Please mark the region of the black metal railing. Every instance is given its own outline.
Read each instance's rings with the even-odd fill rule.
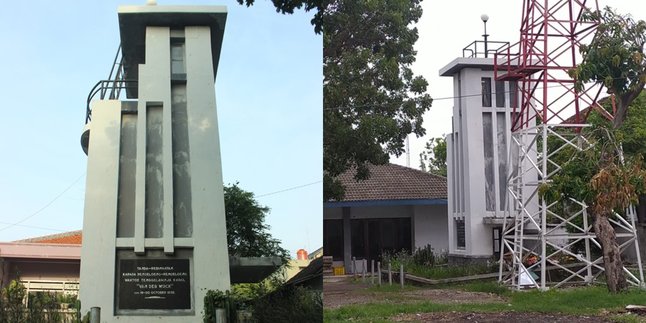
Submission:
[[[124,79],[123,59],[121,56],[121,47],[119,46],[110,72],[107,80],[101,80],[97,82],[88,95],[86,107],[86,115],[85,122],[86,124],[91,121],[91,102],[98,94],[100,100],[114,100],[119,99],[122,90],[126,89],[128,87],[136,86],[136,80],[128,80]]]
[[[483,41],[477,40],[467,45],[463,50],[463,57],[466,58],[489,57],[493,58],[495,53],[499,50],[506,46],[509,46],[509,42],[495,41]]]

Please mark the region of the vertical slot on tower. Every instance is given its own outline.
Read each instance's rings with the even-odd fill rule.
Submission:
[[[162,145],[163,121],[163,104],[160,102],[147,102],[146,105],[146,156],[145,211],[145,238],[161,238],[163,235],[163,170]]]
[[[188,129],[186,86],[185,84],[178,83],[171,85],[172,119],[173,172],[174,237],[192,237],[193,228],[192,217],[192,207],[191,180]]]
[[[182,29],[171,29],[170,47],[171,69],[171,78],[173,81],[180,80],[186,81],[186,62],[184,30]]]
[[[134,237],[135,209],[136,165],[136,129],[137,119],[135,102],[123,102],[122,107],[120,145],[119,168],[118,191],[117,237],[124,237],[129,238]]]
[[[172,130],[173,176],[173,217],[174,223],[173,230],[174,237],[192,237],[193,230],[192,215],[191,177],[190,166],[190,154],[188,132],[187,99],[186,76],[186,54],[184,29],[172,29],[170,46],[171,52],[171,108]]]

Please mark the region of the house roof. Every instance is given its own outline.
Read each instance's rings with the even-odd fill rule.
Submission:
[[[434,200],[447,198],[447,178],[411,168],[393,164],[387,164],[383,165],[369,165],[370,175],[369,179],[358,181],[354,179],[354,170],[347,171],[339,176],[338,178],[345,187],[345,195],[343,201],[364,201],[387,200]]]
[[[303,269],[285,283],[285,285],[310,286],[315,287],[319,286],[322,287],[323,267],[323,257],[318,257],[311,261],[308,266]]]
[[[37,237],[20,240],[13,242],[28,243],[54,244],[72,244],[81,245],[82,241],[82,233],[81,229],[76,231],[73,231],[56,234]]]
[[[579,115],[584,119],[578,122],[579,123],[586,123],[585,119],[592,113],[600,113],[598,109],[603,109],[602,106],[608,102],[612,97],[606,96],[596,101],[597,108],[594,109],[595,105],[591,105],[579,111]],[[563,124],[573,124],[577,123],[576,120],[576,115],[574,114],[561,122]],[[609,111],[606,113],[611,114],[611,112]]]

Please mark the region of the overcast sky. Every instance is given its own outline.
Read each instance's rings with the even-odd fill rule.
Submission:
[[[97,81],[107,78],[119,41],[117,10],[118,5],[144,5],[146,0],[74,1],[3,1],[0,13],[0,37],[3,41],[0,54],[3,76],[0,80],[1,114],[0,123],[0,206],[0,241],[9,241],[82,228],[86,162],[79,140],[84,123],[87,94]],[[228,5],[228,15],[216,84],[216,94],[225,184],[239,182],[240,187],[256,194],[260,203],[272,209],[267,221],[273,233],[294,256],[299,247],[311,251],[322,246],[322,185],[322,37],[314,33],[310,21],[312,13],[299,12],[289,16],[277,14],[270,1],[261,1],[249,8],[239,5],[233,0],[213,0],[171,1],[158,0],[159,4],[193,4]]]
[[[438,71],[454,59],[462,56],[462,49],[475,40],[483,40],[483,23],[480,18],[482,14],[488,14],[487,31],[490,41],[506,41],[514,43],[520,40],[519,28],[522,16],[522,0],[460,0],[444,1],[426,0],[422,2],[423,14],[418,24],[419,38],[415,46],[417,51],[416,62],[413,66],[415,73],[423,75],[429,83],[428,93],[435,99],[431,108],[424,116],[424,126],[427,131],[427,136],[420,138],[410,135],[410,167],[419,168],[419,156],[429,138],[443,136],[451,131],[452,98],[453,92],[451,77],[440,77]],[[646,2],[631,0],[598,0],[599,9],[609,5],[620,13],[631,13],[635,19],[646,20]],[[391,156],[391,162],[406,166],[406,154],[396,158]],[[595,1],[587,0],[588,6]]]

